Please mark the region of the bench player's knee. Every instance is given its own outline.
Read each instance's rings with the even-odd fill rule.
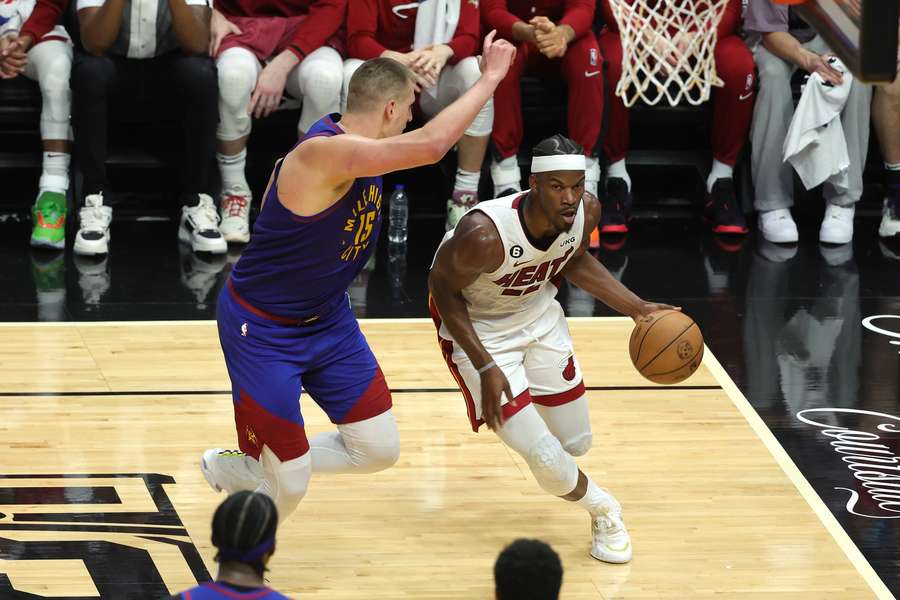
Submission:
[[[592,448],[592,433],[588,431],[574,436],[568,439],[562,441],[562,445],[566,452],[573,456],[583,456]]]
[[[578,469],[572,458],[554,436],[548,433],[535,442],[525,458],[538,483],[545,491],[556,496],[563,496],[571,492],[576,486],[578,475]]]

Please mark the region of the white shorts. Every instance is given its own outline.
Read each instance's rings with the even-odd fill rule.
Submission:
[[[585,392],[580,365],[575,357],[571,337],[563,311],[558,302],[553,301],[546,311],[530,325],[520,329],[489,335],[479,334],[479,339],[506,376],[517,404],[514,409],[505,395],[502,402],[502,415],[507,419],[532,402],[544,406],[560,406],[580,398]],[[443,355],[464,396],[473,432],[483,425],[481,401],[481,377],[461,347],[446,337],[446,328],[442,333],[440,316],[432,299],[430,306],[432,317],[438,330],[438,338]]]

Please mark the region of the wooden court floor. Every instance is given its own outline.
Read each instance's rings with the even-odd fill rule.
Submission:
[[[269,582],[281,592],[307,599],[493,599],[492,564],[501,547],[516,537],[539,537],[554,545],[565,568],[562,598],[856,598],[891,597],[708,350],[701,370],[679,387],[661,388],[642,380],[627,360],[628,319],[570,319],[591,402],[594,447],[578,464],[621,501],[635,548],[633,562],[618,567],[589,558],[589,519],[579,508],[541,492],[522,461],[489,432],[471,433],[462,400],[436,346],[433,327],[426,320],[368,321],[362,325],[391,386],[402,440],[401,458],[393,469],[374,475],[314,476],[307,496],[280,530]],[[131,591],[167,588],[172,593],[193,584],[197,569],[215,570],[208,522],[221,496],[210,492],[196,464],[204,448],[236,445],[228,383],[213,322],[0,325],[0,543],[0,570],[19,591],[49,596],[96,596],[109,578],[133,578]],[[305,398],[301,401],[310,434],[331,426],[316,406]],[[114,571],[70,549],[106,553],[127,566]],[[156,567],[128,571],[130,552]],[[192,560],[191,541],[200,555]]]

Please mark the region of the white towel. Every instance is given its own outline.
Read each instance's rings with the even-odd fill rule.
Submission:
[[[828,63],[842,73],[842,85],[827,84],[817,72],[809,77],[793,117],[783,146],[784,160],[791,163],[807,190],[827,181],[840,193],[848,189],[849,156],[840,117],[850,92],[853,76],[838,58],[832,57]]]
[[[460,15],[461,0],[422,0],[419,5],[416,18],[413,49],[416,50],[429,45],[446,44],[453,39]],[[437,85],[422,91],[436,97]]]

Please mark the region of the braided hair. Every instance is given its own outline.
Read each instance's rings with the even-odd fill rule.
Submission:
[[[532,156],[551,156],[573,154],[583,154],[584,150],[578,143],[560,134],[557,134],[549,138],[543,140],[532,149]]]
[[[266,569],[264,558],[273,552],[275,547],[275,536],[278,520],[276,505],[267,495],[248,491],[241,491],[229,496],[217,509],[212,520],[212,543],[218,550],[215,560],[220,563],[235,562],[250,565],[261,577]]]

